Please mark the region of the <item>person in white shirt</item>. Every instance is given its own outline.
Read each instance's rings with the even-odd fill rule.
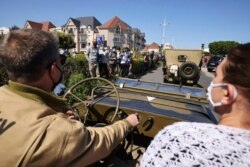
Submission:
[[[123,53],[122,51],[121,61],[120,63],[121,67],[120,76],[124,77],[127,76],[128,76],[129,70],[131,59],[131,57],[130,52],[128,48],[124,48]]]

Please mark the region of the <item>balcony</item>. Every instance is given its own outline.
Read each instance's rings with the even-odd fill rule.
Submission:
[[[121,38],[122,34],[118,33],[114,33],[113,36],[114,34],[114,38]]]
[[[120,43],[121,42],[121,38],[119,37],[114,37],[113,40],[113,42],[117,42]]]
[[[83,35],[87,35],[87,32],[83,30],[82,30],[78,32],[80,33],[79,34]]]

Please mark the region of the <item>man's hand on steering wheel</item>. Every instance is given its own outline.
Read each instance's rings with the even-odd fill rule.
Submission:
[[[136,127],[139,123],[138,115],[136,114],[132,114],[130,115],[125,119],[133,126],[131,127]]]
[[[79,115],[74,112],[70,110],[69,110],[65,113],[68,117],[68,119],[71,119],[80,121],[81,120]]]

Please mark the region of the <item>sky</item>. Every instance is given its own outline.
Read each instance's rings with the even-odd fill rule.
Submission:
[[[250,0],[66,0],[68,1],[58,0],[1,0],[0,5],[0,27],[11,27],[15,25],[23,29],[26,20],[31,20],[36,22],[51,21],[55,26],[60,26],[66,23],[70,17],[74,18],[88,16],[95,16],[102,24],[115,16],[117,16],[133,28],[138,28],[145,33],[146,43],[149,44],[153,42],[160,44],[164,42],[172,44],[175,48],[200,49],[203,42],[207,48],[209,43],[216,41],[236,41],[242,43],[250,42]],[[167,24],[164,29],[162,25],[165,19]],[[163,31],[165,35],[163,39]]]

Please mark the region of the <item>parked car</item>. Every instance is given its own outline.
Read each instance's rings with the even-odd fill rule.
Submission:
[[[214,69],[215,71],[215,69],[220,63],[224,58],[222,55],[214,55],[216,56],[212,56],[210,59],[207,64],[207,70],[208,72],[212,72]]]

